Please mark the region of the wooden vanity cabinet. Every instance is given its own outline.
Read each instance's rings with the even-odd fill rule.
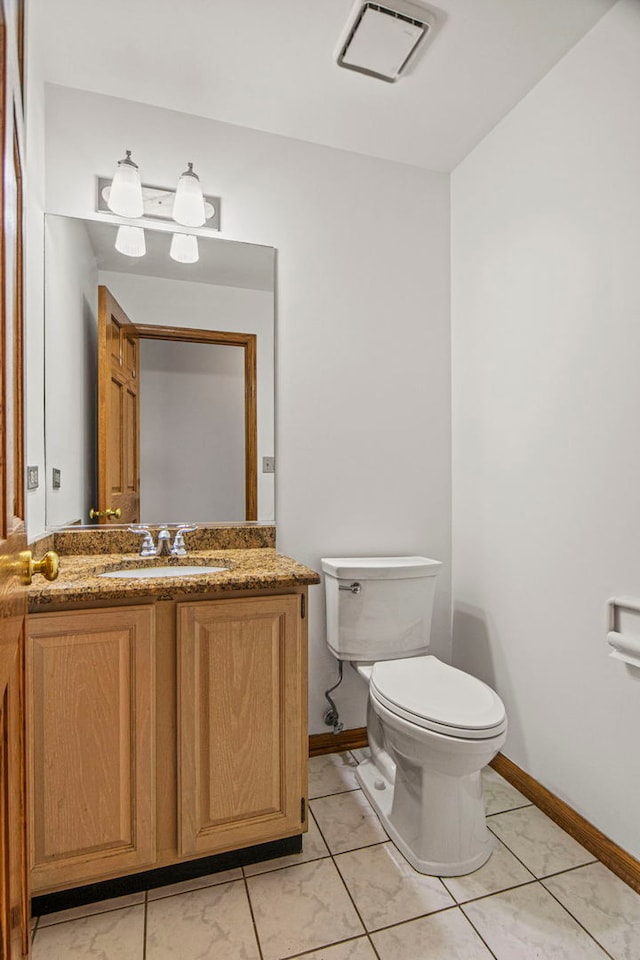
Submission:
[[[306,830],[307,728],[306,622],[302,616],[305,588],[292,592],[181,601],[164,600],[137,606],[115,606],[32,615],[30,619],[29,712],[31,750],[32,888],[37,895],[293,836]]]
[[[152,604],[111,609],[61,612],[31,616],[29,626],[28,687],[28,721],[30,748],[30,775],[32,888],[36,890],[63,883],[70,885],[85,883],[108,871],[127,873],[155,862],[155,708],[154,609]]]
[[[299,679],[305,673],[298,627],[299,597],[286,596],[178,604],[178,843],[180,856],[218,852],[300,832],[305,811],[300,807],[307,793],[302,784],[306,766],[302,753],[303,713],[303,690]]]

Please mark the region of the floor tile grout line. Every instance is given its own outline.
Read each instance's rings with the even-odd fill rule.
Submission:
[[[364,935],[368,941],[376,957],[380,960],[379,954],[372,940],[367,926],[363,919],[354,899],[338,866],[333,855],[330,856],[335,869],[353,906],[354,909],[363,929]]]
[[[561,875],[575,871],[588,866],[592,866],[597,863],[603,863],[595,857],[594,859],[560,870],[555,871],[552,873],[546,874],[538,878],[541,881],[552,879]]]
[[[475,925],[471,919],[466,913],[463,908],[463,905],[460,905],[460,909],[463,915],[480,940],[486,948],[491,956],[494,960],[498,960],[497,954],[493,951],[485,939]]]
[[[147,942],[148,920],[148,889],[144,893],[144,912],[143,935],[143,939],[142,960],[146,960],[147,950]]]
[[[248,879],[244,874],[244,870],[242,867],[242,881],[244,885],[245,893],[248,903],[256,943],[260,960],[264,960],[262,948],[259,935],[249,888],[248,883]]]
[[[314,815],[314,819],[322,837],[322,838],[330,852],[331,857],[361,849],[365,849],[367,847],[380,845],[381,843],[392,842],[375,810],[364,792],[359,787],[358,790],[344,792],[354,793],[359,791],[362,795],[367,805],[374,815],[385,835],[385,839],[369,844],[365,844],[360,847],[356,847],[334,852],[330,846],[320,827],[320,823],[318,817]],[[313,809],[310,802],[310,809],[313,814]]]
[[[601,862],[597,858],[556,871],[550,874],[545,874],[542,876],[537,876],[532,869],[509,845],[506,839],[498,836],[491,828],[488,823],[488,828],[494,837],[507,848],[512,855],[534,876],[536,880],[542,880],[566,872],[570,870],[579,868],[581,866],[586,866],[595,862]],[[567,836],[570,837],[562,828],[558,828]]]
[[[134,908],[143,905],[145,901],[122,906],[114,907],[104,910],[96,911],[92,913],[81,914],[73,917],[59,920],[43,925],[43,929],[78,920],[87,918]],[[40,925],[40,920],[50,914],[44,914],[38,918],[38,928]],[[74,910],[79,908],[72,907],[68,910]],[[91,903],[82,906],[91,906]]]
[[[279,863],[279,860],[285,859],[291,857],[299,856],[301,854],[290,854],[280,858],[275,858],[271,860],[258,861],[258,863],[274,863],[273,867],[249,875],[245,872],[247,868],[257,864],[248,864],[240,868],[244,877],[251,877],[262,876],[285,869],[289,867],[304,863],[312,863],[322,859],[328,859],[331,855],[328,846],[321,833],[317,820],[309,806],[308,812],[309,816],[313,821],[321,836],[327,850],[326,854],[312,857],[308,860],[300,861],[296,863]],[[308,836],[308,832],[302,835],[304,845],[304,837]]]
[[[530,802],[525,802],[527,803],[520,804],[516,806],[510,807],[500,810],[496,810],[491,813],[486,813],[487,819],[493,817],[498,816],[505,813],[509,813],[513,811],[525,809],[528,807],[533,807],[536,805]]]
[[[284,958],[280,958],[280,960],[298,960],[298,958],[303,958],[320,951],[354,941],[361,939],[367,935],[365,934],[357,934],[357,935],[343,939],[321,947],[316,947]],[[371,943],[372,948],[374,952],[377,959],[378,955]]]
[[[419,914],[413,917],[387,924],[370,931],[371,935],[375,934],[406,925],[414,921],[421,920],[447,912],[454,910],[461,906],[454,902],[443,907],[434,910]]]
[[[366,938],[377,960],[381,960],[380,955],[373,941],[371,934],[367,930],[366,934]]]
[[[361,790],[359,786],[357,787],[353,787],[342,790],[338,790],[334,791],[324,794],[320,794],[308,797],[310,803],[316,800],[325,799],[332,796],[338,796],[347,793],[352,793]]]
[[[238,867],[237,869],[241,871],[241,875],[234,878],[217,882],[208,883],[185,890],[177,891],[161,896],[148,898],[148,894],[153,890],[160,890],[165,889],[162,887],[154,887],[147,891],[147,899],[149,903],[155,903],[188,893],[196,892],[216,886],[223,886],[228,883],[232,883],[243,878],[242,867]],[[177,883],[188,883],[192,881],[180,881]],[[174,884],[168,884],[165,886],[174,886]],[[209,876],[216,876],[217,874],[206,875]],[[219,871],[222,873],[228,871]]]
[[[306,863],[313,863],[325,859],[329,859],[332,853],[328,852],[325,854],[314,856],[307,860],[301,861],[298,863],[281,864],[268,869],[263,870],[256,873],[246,874],[243,867],[243,874],[247,879],[251,879],[254,877],[265,876],[271,873],[276,873],[293,866],[302,865]],[[264,863],[269,861],[260,861]]]
[[[506,849],[528,873],[531,878],[521,883],[504,889],[514,889],[540,879],[533,872],[508,846],[504,841],[492,832],[492,836],[498,844]],[[472,898],[468,901],[462,902],[471,902],[471,900],[483,899],[485,897],[494,895],[503,891],[502,889],[491,893]],[[454,878],[440,878],[443,882],[450,895],[455,898],[453,894],[446,885],[446,879],[456,879]],[[491,857],[495,852],[495,847],[492,851]],[[487,859],[486,863],[490,862]]]
[[[546,891],[563,909],[584,931],[611,960],[617,960],[588,929],[554,893],[545,886],[541,879],[540,883]]]
[[[330,851],[330,855],[334,865],[364,929],[366,937],[376,957],[380,960],[380,956],[372,938],[372,934],[384,930],[411,922],[411,921],[423,918],[448,910],[460,908],[442,882],[441,878],[438,878],[446,892],[451,898],[453,902],[448,906],[441,910],[435,911],[389,925],[370,931],[364,921],[357,907],[354,899],[336,861],[336,856],[340,856],[343,853],[350,853],[354,851],[345,851],[335,855]],[[378,843],[367,846],[380,846],[386,843],[393,843],[387,834],[387,839]],[[329,845],[318,823],[318,828],[324,841],[329,849]],[[354,849],[366,849],[366,847],[362,847]],[[491,956],[495,956],[491,951]]]
[[[490,955],[494,960],[498,960],[497,956],[487,943],[466,914],[462,909],[463,904],[455,903],[444,908],[403,921],[380,928],[371,932],[376,934],[385,931],[398,927],[406,925],[414,921],[427,919],[443,913],[458,910],[468,922],[481,941],[488,951]]]
[[[380,960],[379,955],[369,935],[369,932],[358,909],[354,899],[341,873],[325,836],[318,821],[316,820],[319,832],[327,848],[330,852],[330,858],[334,868],[339,878],[343,885],[348,897],[352,904],[359,921],[360,921],[363,931],[376,957]]]
[[[488,893],[483,894],[461,901],[456,901],[456,905],[461,907],[470,904],[475,903],[492,898],[511,891],[518,890],[526,886],[531,886],[532,884],[542,882],[537,878],[533,876],[529,880]]]

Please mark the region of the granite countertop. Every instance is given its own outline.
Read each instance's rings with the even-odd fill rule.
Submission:
[[[320,576],[313,570],[271,548],[262,547],[254,549],[214,549],[189,551],[187,557],[156,557],[142,558],[136,554],[105,554],[60,556],[60,569],[58,578],[51,583],[38,576],[28,591],[29,604],[33,607],[82,601],[117,600],[150,597],[163,599],[241,590],[254,590],[315,584],[320,582]],[[147,579],[100,577],[103,572],[132,568],[161,566],[224,566],[229,569],[215,573]]]

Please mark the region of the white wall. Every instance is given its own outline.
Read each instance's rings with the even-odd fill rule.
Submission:
[[[449,269],[449,185],[447,176],[148,106],[54,86],[47,91],[46,207],[49,212],[81,217],[95,217],[95,176],[111,174],[124,149],[131,149],[147,183],[172,186],[187,160],[195,162],[206,192],[223,196],[222,222],[226,237],[277,247],[277,517],[279,549],[318,569],[321,555],[421,553],[443,560],[433,626],[434,652],[448,658],[450,649],[450,432]],[[310,732],[322,732],[323,692],[336,674],[336,666],[324,646],[323,588],[313,587],[310,602]],[[351,675],[336,696],[347,728],[364,724],[365,691]]]
[[[261,466],[263,456],[274,456],[275,446],[274,375],[274,293],[269,291],[160,278],[100,270],[99,282],[107,286],[136,323],[219,330],[256,334],[257,416],[258,500],[258,518],[260,522],[273,522],[275,515],[275,475],[262,473]],[[209,515],[210,520],[231,519],[231,514]],[[244,426],[241,433],[244,445]],[[143,465],[141,477],[145,477]]]
[[[45,277],[45,300],[47,307],[47,320],[45,328],[46,362],[45,378],[47,385],[45,406],[46,442],[46,475],[41,476],[41,483],[46,489],[46,517],[50,527],[74,522],[89,523],[89,511],[97,505],[96,449],[97,445],[97,296],[98,274],[94,252],[86,229],[80,221],[67,218],[48,218],[45,229],[45,247],[47,254]],[[52,487],[52,470],[55,466],[61,473],[61,486],[57,490]]]
[[[147,523],[180,521],[245,520],[244,349],[230,345],[142,339],[140,347],[140,522]]]
[[[454,172],[452,180],[452,272],[455,663],[493,682],[507,705],[510,727],[505,753],[636,857],[640,854],[636,813],[640,807],[640,672],[606,656],[604,607],[610,595],[640,595],[640,126],[637,121],[640,84],[640,7],[635,0],[621,0]]]

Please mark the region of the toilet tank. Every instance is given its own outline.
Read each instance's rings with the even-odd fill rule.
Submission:
[[[327,620],[327,644],[336,658],[356,661],[375,661],[408,657],[425,653],[429,647],[431,623],[436,577],[442,565],[439,561],[417,556],[406,557],[325,558],[321,561],[325,579],[325,593]]]

